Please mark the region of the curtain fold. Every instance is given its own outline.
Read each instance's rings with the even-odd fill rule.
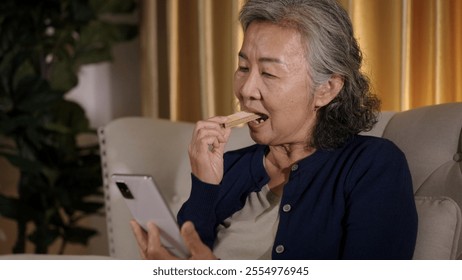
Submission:
[[[401,96],[402,62],[402,7],[401,0],[350,0],[348,8],[354,27],[355,34],[358,40],[363,53],[363,71],[370,77],[372,84],[372,90],[379,96],[382,101],[382,108],[387,109],[399,109]]]
[[[156,13],[157,9],[156,2],[152,1],[140,1],[140,27],[139,31],[140,35],[140,61],[143,63],[140,63],[140,83],[141,83],[140,87],[142,95],[141,111],[144,116],[155,117],[159,115],[158,108],[158,94],[159,90],[158,83],[159,74],[157,71],[158,59],[158,48],[157,39],[158,38],[157,29]]]
[[[382,101],[382,110],[391,110],[398,111],[433,104],[462,101],[462,0],[339,0],[348,11],[352,19],[356,35],[363,51],[364,59],[364,72],[370,76],[373,91],[378,94]],[[143,59],[141,64],[151,64],[150,67],[142,66],[143,71],[152,71],[142,76],[142,89],[144,111],[147,116],[157,112],[159,117],[192,122],[215,115],[224,115],[232,113],[236,108],[236,103],[232,89],[233,73],[237,66],[237,53],[242,41],[242,34],[238,20],[238,12],[244,0],[215,1],[211,0],[156,0],[157,8],[148,12],[142,11],[142,17],[152,16],[156,18],[156,30],[149,33],[142,32],[141,36],[154,36],[157,43],[155,50],[145,47],[141,49]],[[153,23],[148,20],[141,20],[141,30],[150,30],[145,25]],[[151,51],[157,53],[157,60],[143,53]],[[157,80],[152,78],[153,72],[158,74]],[[157,87],[151,84],[153,80],[157,82]],[[148,106],[159,106],[154,110]],[[151,67],[156,67],[158,71],[153,71]],[[146,3],[152,0],[141,0]]]
[[[462,30],[462,2],[457,0],[349,0],[347,4],[359,42],[364,52],[365,60],[364,71],[370,76],[374,90],[382,100],[382,109],[399,111],[428,105],[451,102],[462,101],[461,83],[462,79],[461,65],[462,47],[461,36]]]
[[[234,100],[232,88],[232,77],[237,64],[237,47],[240,43],[239,28],[237,15],[240,5],[238,0],[228,1],[198,0],[168,0],[166,7],[168,36],[165,41],[168,45],[168,84],[169,92],[159,94],[169,94],[168,105],[165,101],[158,106],[169,106],[168,118],[172,120],[195,121],[217,115],[223,115],[232,113]],[[159,65],[160,70],[164,67]]]

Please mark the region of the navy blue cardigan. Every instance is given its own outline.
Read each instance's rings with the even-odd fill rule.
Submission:
[[[293,166],[288,183],[284,186],[279,213],[280,220],[272,251],[272,259],[412,259],[417,233],[417,217],[410,174],[404,154],[390,141],[379,138],[363,136],[355,136],[342,147],[334,150],[318,150]],[[249,193],[258,191],[270,180],[263,166],[263,158],[268,148],[261,145],[255,145],[226,153],[224,157],[224,176],[220,185],[212,185],[202,182],[192,175],[192,187],[190,197],[182,207],[178,215],[180,225],[189,219],[194,223],[204,243],[212,249],[216,236],[216,227],[234,213],[242,208]]]

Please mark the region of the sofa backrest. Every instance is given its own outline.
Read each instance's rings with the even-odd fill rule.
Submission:
[[[187,150],[193,132],[194,124],[181,122],[173,122],[165,120],[137,117],[129,117],[115,120],[98,130],[102,162],[109,248],[109,254],[113,257],[120,259],[139,259],[139,252],[128,222],[132,217],[119,191],[111,179],[111,175],[116,173],[139,174],[147,174],[152,175],[160,189],[166,201],[175,215],[183,203],[188,198],[191,182],[189,161]],[[226,150],[236,149],[254,143],[250,137],[246,127],[234,128]]]
[[[462,102],[426,107],[398,113],[392,112],[381,113],[378,123],[373,130],[364,134],[387,138],[393,141],[403,150],[408,160],[413,181],[419,218],[419,230],[415,255],[416,259],[434,258],[439,259],[462,258],[461,221],[460,207],[462,203],[462,153],[461,149],[462,111]],[[111,256],[120,259],[139,259],[136,243],[128,223],[131,216],[118,190],[110,179],[111,174],[118,173],[149,174],[153,176],[174,215],[189,195],[190,185],[190,170],[187,150],[194,126],[194,124],[139,117],[116,119],[98,131],[102,157],[109,248]],[[252,144],[247,127],[233,129],[227,150],[232,150]]]
[[[405,153],[411,172],[415,196],[438,197],[446,198],[446,203],[450,203],[448,199],[455,201],[460,209],[462,206],[462,103],[450,103],[445,104],[423,107],[394,114],[384,129],[383,137],[392,140]],[[462,236],[458,237],[458,248],[455,253],[456,258],[462,258]],[[458,215],[457,210],[448,205],[445,211],[452,211],[452,215]],[[453,227],[460,227],[460,222],[457,226],[455,223]],[[445,204],[441,202],[441,207]]]

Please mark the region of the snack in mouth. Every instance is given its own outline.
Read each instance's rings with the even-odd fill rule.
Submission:
[[[267,116],[262,114],[257,114],[243,111],[239,111],[241,112],[238,112],[228,116],[228,121],[227,119],[226,123],[221,124],[223,128],[233,127],[253,121],[257,121],[259,123],[263,122],[268,118]]]

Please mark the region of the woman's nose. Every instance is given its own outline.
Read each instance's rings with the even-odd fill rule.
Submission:
[[[240,84],[238,88],[239,92],[239,95],[244,99],[258,99],[260,96],[258,77],[258,75],[254,73],[250,72],[248,74],[241,78],[239,82]]]

